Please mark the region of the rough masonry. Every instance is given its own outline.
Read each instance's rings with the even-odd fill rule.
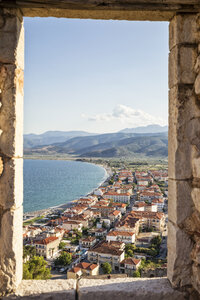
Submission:
[[[36,289],[34,282],[22,282],[22,222],[23,178],[22,174],[23,154],[23,75],[24,63],[23,16],[40,17],[64,17],[100,19],[170,21],[169,32],[169,159],[169,218],[168,251],[168,278],[172,286],[178,290],[172,289],[167,279],[159,280],[151,279],[147,282],[131,280],[122,282],[85,281],[79,284],[79,289],[75,296],[83,300],[91,298],[100,299],[110,299],[113,295],[127,297],[131,299],[137,295],[141,296],[141,287],[147,283],[147,290],[143,291],[148,299],[163,299],[164,291],[168,293],[167,299],[183,299],[198,299],[200,291],[200,4],[199,0],[129,0],[125,1],[107,0],[64,0],[60,1],[52,0],[0,0],[0,295],[21,290],[20,295],[33,295],[37,293],[37,299],[41,299],[45,291],[40,286]],[[58,294],[61,295],[65,285],[64,283],[53,284],[48,280],[45,284],[49,293],[44,299],[59,299]],[[159,284],[161,290],[155,295],[155,284]],[[154,288],[153,295],[151,291],[152,285]],[[195,295],[196,298],[192,298],[188,295]]]
[[[23,34],[23,20],[22,16],[18,10],[13,10],[1,9],[0,12],[0,291],[5,292],[9,292],[16,288],[21,281],[22,277],[22,263],[21,259],[22,255],[22,215],[23,185],[22,167],[23,161],[23,93],[24,45]]]
[[[169,162],[169,217],[168,266],[168,277],[175,287],[184,287],[192,285],[200,292],[200,96],[200,91],[197,89],[200,84],[200,46],[200,14],[188,15],[181,14],[174,17],[170,22],[169,35],[169,45],[170,49],[169,60]]]

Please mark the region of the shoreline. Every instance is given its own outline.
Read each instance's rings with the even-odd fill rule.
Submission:
[[[60,211],[60,212],[64,210],[73,206],[78,200],[79,199],[75,199],[70,201],[69,202],[58,205],[35,211],[24,212],[23,214],[23,218],[25,217],[27,218],[22,221],[25,222],[30,220],[33,218],[35,218],[43,215],[47,216],[46,215],[58,212]],[[109,177],[110,177],[112,173],[110,168],[106,165],[95,164],[94,162],[84,162],[83,160],[83,163],[87,163],[94,164],[104,169],[105,173],[104,178],[100,184],[90,192],[86,195],[82,197],[86,197],[94,193],[94,191],[98,189],[102,184],[106,182]],[[39,158],[35,158],[35,160],[39,160]],[[64,160],[68,160],[70,159],[62,159]],[[74,161],[75,160],[70,160],[72,161]],[[23,158],[26,159],[28,158]],[[30,216],[29,218],[27,217]],[[57,160],[56,158],[55,160]]]

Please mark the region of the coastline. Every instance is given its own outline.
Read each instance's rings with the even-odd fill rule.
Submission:
[[[72,207],[78,200],[79,199],[75,199],[70,201],[69,202],[58,205],[35,211],[31,211],[23,213],[23,217],[26,218],[22,221],[25,222],[30,220],[33,218],[39,217],[43,215],[45,216],[49,214],[61,212],[68,208]],[[86,195],[83,197],[86,197],[93,194],[95,190],[99,188],[102,184],[106,182],[109,177],[111,176],[112,172],[110,168],[106,165],[98,164],[94,162],[91,162],[83,161],[83,163],[87,163],[94,164],[104,169],[105,173],[103,180],[99,183],[97,187],[95,188],[90,192]],[[29,159],[33,159],[38,160],[42,158],[37,157],[39,158],[28,158]],[[69,160],[71,159],[62,159],[65,160]],[[27,158],[23,158],[26,159],[28,159]],[[74,161],[74,160],[70,160],[72,161]]]

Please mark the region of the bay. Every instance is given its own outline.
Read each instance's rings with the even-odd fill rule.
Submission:
[[[63,204],[79,198],[86,195],[96,188],[106,179],[107,175],[106,170],[99,166],[89,163],[72,161],[54,160],[28,160],[24,160],[24,212],[28,212],[35,211]]]

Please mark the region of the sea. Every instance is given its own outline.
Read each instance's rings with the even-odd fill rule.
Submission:
[[[108,175],[104,168],[94,164],[84,162],[57,160],[32,160],[28,159],[24,161],[24,212],[31,212],[56,206],[75,200],[90,193],[105,181]]]

